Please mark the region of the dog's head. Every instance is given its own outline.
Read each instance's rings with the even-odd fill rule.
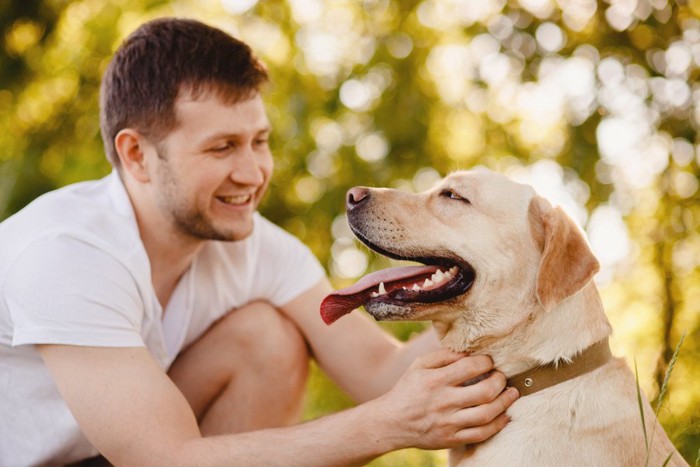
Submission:
[[[348,221],[354,234],[371,249],[390,258],[420,262],[426,265],[384,270],[368,275],[352,286],[329,295],[322,304],[321,315],[328,325],[362,304],[374,318],[381,320],[430,320],[448,327],[459,321],[464,321],[462,328],[473,334],[466,338],[471,341],[484,337],[505,335],[535,312],[546,312],[586,285],[598,269],[598,263],[579,230],[560,208],[554,208],[531,188],[489,171],[454,172],[431,190],[416,195],[389,189],[353,188],[347,194]]]

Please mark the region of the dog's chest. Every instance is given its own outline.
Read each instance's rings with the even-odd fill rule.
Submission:
[[[588,396],[595,390],[588,386],[588,391],[577,390],[569,391],[565,383],[558,387],[521,398],[508,411],[511,420],[503,430],[485,442],[452,450],[450,456],[450,466],[498,466],[511,465],[540,467],[570,465],[592,466],[609,465],[633,465],[627,463],[640,455],[643,464],[644,443],[641,430],[632,430],[639,416],[634,405],[628,400],[616,396],[592,399]]]
[[[516,420],[511,421],[502,431],[487,441],[452,450],[450,454],[450,466],[502,466],[507,465],[530,466],[555,465],[556,450],[552,450],[549,445],[553,437],[553,433],[550,427],[537,426],[528,420]],[[559,463],[557,465],[573,465],[575,464]],[[559,440],[563,434],[559,431]]]

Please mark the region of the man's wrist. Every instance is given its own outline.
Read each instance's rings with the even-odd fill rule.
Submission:
[[[406,438],[401,436],[402,431],[399,422],[387,407],[390,406],[383,395],[356,407],[357,412],[353,415],[358,417],[357,423],[352,424],[360,431],[359,436],[366,439],[368,445],[372,446],[376,449],[372,454],[376,457],[397,450],[411,447],[411,442]]]

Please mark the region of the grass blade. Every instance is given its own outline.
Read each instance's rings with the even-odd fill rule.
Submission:
[[[646,453],[647,453],[645,466],[648,464],[649,452],[649,445],[647,433],[642,399],[640,386],[639,381],[637,364],[635,356],[634,360],[635,378],[636,382],[637,396],[638,403],[645,443]]]
[[[685,331],[680,338],[665,373],[664,377],[656,403],[655,414],[657,419],[661,407],[668,388],[668,384],[679,354],[686,335]],[[643,405],[638,377],[636,359],[635,360],[635,375],[637,382],[637,393],[644,433],[646,448],[646,456],[645,467],[648,467],[650,450],[650,447],[653,440],[658,423],[654,423],[650,436],[648,438],[647,434],[643,410]],[[667,465],[671,458],[673,453],[671,453],[664,463],[662,467]],[[696,467],[698,463],[696,459]],[[699,458],[700,460],[700,451]]]
[[[659,411],[666,393],[669,379],[675,365],[682,345],[685,338],[686,333],[684,332],[679,341],[675,349],[668,367],[665,373],[664,379],[661,387],[659,396],[657,400],[657,405],[655,413],[658,416]]]

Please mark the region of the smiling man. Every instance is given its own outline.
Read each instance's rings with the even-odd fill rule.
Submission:
[[[118,465],[358,465],[389,451],[412,446],[433,450],[481,441],[499,431],[506,423],[504,411],[518,395],[497,371],[471,387],[460,384],[492,370],[491,360],[440,350],[431,331],[405,344],[399,343],[359,313],[350,314],[329,329],[319,317],[319,305],[331,288],[320,265],[303,244],[256,213],[273,171],[273,159],[267,142],[271,130],[260,93],[268,75],[246,45],[214,28],[192,20],[161,19],[143,25],[122,44],[106,71],[101,90],[101,126],[106,152],[115,170],[102,180],[78,183],[42,196],[0,226],[0,466],[59,465],[99,459]],[[360,405],[352,409],[298,425],[310,356]]]

